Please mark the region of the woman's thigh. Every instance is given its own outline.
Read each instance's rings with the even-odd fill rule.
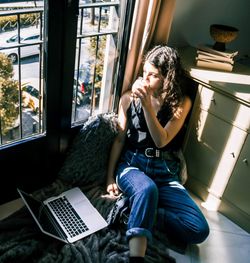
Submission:
[[[124,163],[119,165],[119,167],[117,171],[116,181],[118,186],[123,193],[129,197],[137,193],[144,191],[151,190],[157,192],[157,197],[158,195],[158,190],[156,185],[152,179],[148,177],[145,173],[136,167],[130,166],[128,164]]]

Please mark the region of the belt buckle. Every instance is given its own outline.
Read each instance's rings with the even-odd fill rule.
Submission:
[[[158,159],[160,156],[160,150],[156,149],[155,154],[155,155]]]
[[[151,158],[155,157],[154,153],[154,149],[152,148],[146,148],[145,151],[145,156],[149,158]],[[152,154],[149,153],[149,151],[152,151]]]

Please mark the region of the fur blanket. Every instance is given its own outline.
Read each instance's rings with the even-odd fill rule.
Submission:
[[[121,225],[113,228],[108,227],[97,232],[78,241],[73,244],[67,244],[42,234],[33,220],[26,207],[24,207],[0,222],[0,263],[10,262],[9,263],[21,262],[30,263],[34,262],[45,263],[55,262],[76,263],[122,263],[128,262],[129,253],[128,246],[125,236],[125,227]],[[115,114],[110,113],[108,114],[103,114],[92,117],[85,123],[73,142],[68,152],[64,163],[60,171],[56,180],[50,185],[34,192],[33,195],[39,200],[58,194],[74,186],[80,187],[92,203],[106,219],[109,212],[112,208],[116,200],[106,194],[105,187],[107,164],[110,148],[113,140],[117,132],[117,120]],[[173,258],[169,256],[167,245],[167,241],[162,234],[155,230],[153,240],[148,246],[145,262],[150,263],[161,263],[176,262]]]

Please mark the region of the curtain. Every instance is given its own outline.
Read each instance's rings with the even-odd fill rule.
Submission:
[[[158,44],[167,43],[172,21],[175,5],[175,0],[136,0],[136,1],[132,26],[130,40],[128,53],[124,77],[122,92],[124,92],[131,87],[131,85],[137,77],[137,76],[141,74],[141,67],[143,56],[148,49],[152,46]]]

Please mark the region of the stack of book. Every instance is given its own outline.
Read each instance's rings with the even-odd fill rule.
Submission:
[[[233,69],[235,56],[238,54],[238,51],[227,50],[223,51],[219,51],[215,50],[212,46],[208,45],[201,45],[197,47],[196,65],[199,67],[207,68],[211,69],[227,71],[231,72]]]

